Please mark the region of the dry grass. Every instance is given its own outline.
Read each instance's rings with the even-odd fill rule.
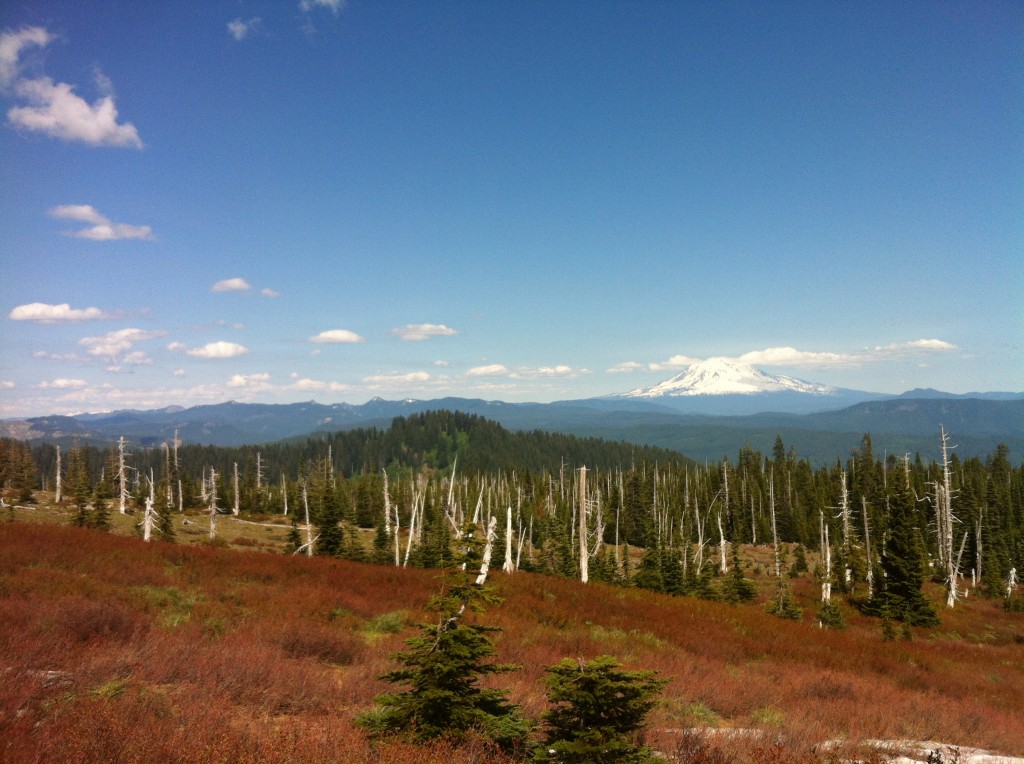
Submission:
[[[502,761],[479,744],[421,748],[395,743],[372,746],[351,722],[385,687],[377,678],[423,614],[421,607],[439,585],[437,572],[181,544],[171,545],[58,525],[22,521],[0,524],[0,760],[53,762],[230,761],[290,762],[337,761],[439,762]],[[779,620],[762,611],[774,579],[755,575],[763,599],[740,607],[520,573],[492,577],[506,599],[482,618],[504,629],[498,640],[500,658],[524,668],[498,680],[534,719],[543,711],[542,668],[566,656],[612,654],[631,666],[653,668],[672,679],[650,720],[649,742],[678,760],[717,762],[789,762],[822,760],[821,741],[871,738],[937,740],[1019,754],[1024,750],[1024,615],[1004,613],[998,603],[971,597],[953,612],[943,611],[941,627],[916,633],[913,641],[882,642],[878,622],[846,609],[849,627],[840,633],[816,628],[811,622],[817,590],[811,579],[796,579],[794,590],[806,613],[803,624]],[[694,726],[753,731],[707,739],[681,732]]]

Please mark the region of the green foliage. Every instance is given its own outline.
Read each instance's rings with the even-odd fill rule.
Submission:
[[[881,592],[872,602],[872,607],[898,621],[916,626],[932,626],[938,624],[938,618],[933,606],[925,597],[922,591],[924,576],[924,554],[923,543],[915,512],[914,498],[909,487],[902,480],[898,480],[899,486],[890,500],[889,525],[889,536],[882,564],[885,573]]]
[[[482,687],[481,680],[489,676],[516,670],[516,666],[494,663],[495,650],[490,635],[500,629],[468,622],[469,613],[481,613],[485,604],[495,604],[499,601],[490,586],[476,584],[473,577],[480,564],[479,541],[471,525],[459,542],[464,545],[446,588],[432,598],[427,609],[438,614],[438,623],[420,624],[420,635],[406,640],[407,649],[391,656],[401,667],[381,675],[381,680],[408,687],[404,692],[377,696],[377,709],[356,720],[375,736],[397,735],[419,742],[440,738],[459,740],[473,732],[507,751],[521,748],[531,726],[502,690]]]
[[[802,610],[796,602],[787,583],[784,578],[780,578],[777,597],[771,602],[767,608],[767,612],[778,617],[796,621],[802,620]]]
[[[809,570],[804,547],[798,544],[794,550],[794,561],[789,571],[790,578],[796,578]]]
[[[841,629],[845,628],[846,624],[845,618],[837,603],[832,599],[822,605],[817,614],[817,618],[821,625],[827,628],[834,629]]]
[[[533,760],[537,762],[596,764],[618,762],[645,762],[653,759],[652,751],[638,740],[645,720],[666,680],[656,679],[654,671],[627,671],[611,656],[600,656],[590,661],[566,659],[545,669],[548,675],[544,680],[552,708],[543,714],[545,725],[545,738],[535,749]]]
[[[756,588],[751,580],[744,577],[738,556],[737,545],[733,543],[731,554],[732,560],[731,569],[721,585],[723,601],[733,604],[752,601],[756,596]]]
[[[97,482],[92,498],[92,511],[87,520],[87,526],[104,531],[111,531],[112,525],[110,511],[111,485],[104,479]]]

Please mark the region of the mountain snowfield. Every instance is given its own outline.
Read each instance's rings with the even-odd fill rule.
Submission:
[[[769,375],[747,364],[717,356],[692,365],[678,375],[650,387],[638,388],[623,394],[622,397],[637,398],[650,398],[719,395],[754,395],[766,393],[791,392],[820,396],[836,395],[836,389],[825,385],[806,382],[791,377]]]

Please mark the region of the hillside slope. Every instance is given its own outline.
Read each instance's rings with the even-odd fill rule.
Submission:
[[[420,608],[441,584],[435,571],[381,567],[336,560],[152,543],[64,526],[24,523],[0,524],[0,758],[10,761],[128,762],[142,760],[276,762],[462,762],[503,759],[470,748],[416,747],[391,742],[372,748],[351,722],[386,687],[374,677],[395,666],[387,657],[426,615]],[[655,669],[671,680],[650,720],[649,741],[675,759],[696,740],[679,734],[681,728],[749,729],[730,747],[728,735],[701,738],[722,763],[756,761],[762,764],[821,760],[816,747],[826,739],[938,740],[1014,753],[1024,753],[1024,666],[1019,662],[1024,616],[1004,613],[994,602],[972,597],[955,611],[943,613],[943,625],[908,642],[883,642],[874,621],[849,612],[850,628],[840,632],[818,629],[806,614],[802,622],[781,621],[762,611],[771,583],[755,568],[750,572],[762,593],[755,604],[736,606],[526,574],[491,574],[506,601],[477,618],[504,630],[498,642],[499,659],[523,667],[499,681],[534,719],[545,708],[539,682],[543,667],[564,657],[613,655],[631,666]],[[813,612],[817,584],[807,576],[792,581],[805,612]]]

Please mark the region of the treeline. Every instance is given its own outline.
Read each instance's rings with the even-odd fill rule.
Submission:
[[[248,514],[290,514],[295,548],[386,563],[435,566],[449,563],[453,536],[469,521],[484,525],[497,518],[496,556],[508,567],[628,583],[667,592],[742,597],[743,583],[731,558],[737,544],[783,544],[830,553],[824,582],[856,600],[893,587],[893,557],[899,557],[911,579],[929,575],[957,590],[969,581],[992,595],[1009,592],[1024,561],[1024,466],[1011,464],[1007,447],[999,446],[988,457],[959,460],[953,447],[947,460],[876,455],[866,434],[847,459],[819,469],[777,440],[770,455],[744,447],[735,459],[699,466],[670,451],[542,432],[514,433],[478,416],[444,411],[397,418],[388,430],[356,430],[260,447],[226,448],[165,444],[161,449],[75,449],[78,491],[105,483],[101,496],[140,510],[150,496],[158,513],[194,510]],[[4,493],[25,502],[26,485],[56,487],[57,449],[47,444],[31,450],[12,440],[0,444]],[[778,561],[779,572],[799,567],[798,559]],[[360,529],[374,531],[370,547]],[[936,455],[942,454],[940,435],[936,432]]]

